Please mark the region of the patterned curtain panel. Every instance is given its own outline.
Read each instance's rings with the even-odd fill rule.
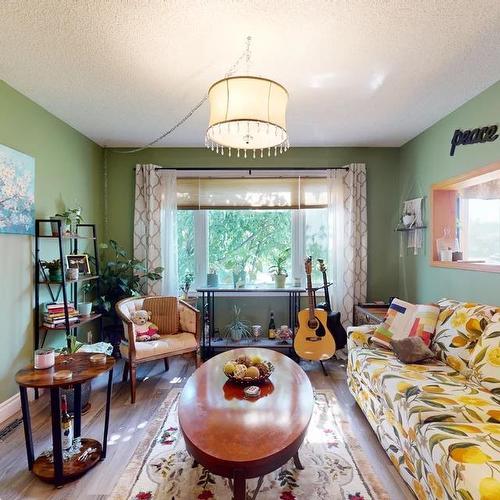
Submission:
[[[341,312],[342,323],[347,326],[352,324],[354,305],[366,300],[367,286],[367,217],[366,194],[366,168],[364,164],[349,164],[346,170],[331,170],[329,176],[328,210],[329,230],[329,258],[334,284],[333,292],[334,302],[334,307]]]
[[[136,165],[135,187],[134,230],[134,258],[144,261],[149,270],[162,265],[161,242],[161,203],[162,191],[160,173],[154,164]],[[145,295],[158,295],[162,293],[162,280],[154,282],[143,282],[141,292]]]

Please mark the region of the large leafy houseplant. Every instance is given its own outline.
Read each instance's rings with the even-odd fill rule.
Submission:
[[[101,278],[99,281],[99,295],[97,298],[97,306],[105,316],[107,316],[116,324],[117,318],[115,311],[115,306],[118,301],[126,297],[141,296],[141,286],[144,281],[156,281],[161,279],[163,268],[159,267],[149,270],[143,261],[129,257],[124,249],[114,240],[110,240],[108,244],[101,244],[101,261],[103,264],[100,274]]]

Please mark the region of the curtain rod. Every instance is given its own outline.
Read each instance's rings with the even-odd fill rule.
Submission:
[[[259,167],[255,168],[241,167],[232,167],[228,168],[214,167],[207,167],[203,168],[197,167],[156,167],[155,170],[188,170],[211,171],[223,171],[225,170],[230,171],[239,170],[243,171],[247,171],[251,174],[252,171],[274,171],[281,170],[286,171],[305,170],[309,170],[309,168],[299,167],[283,167],[279,168],[273,167]],[[319,167],[315,168],[310,168],[310,170],[344,170],[348,171],[350,167],[330,167],[324,168]],[[134,166],[134,171],[136,168]]]

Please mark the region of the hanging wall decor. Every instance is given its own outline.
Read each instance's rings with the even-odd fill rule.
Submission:
[[[34,235],[34,193],[35,185],[34,181],[35,171],[35,162],[34,158],[6,146],[0,144],[0,233],[23,234]]]

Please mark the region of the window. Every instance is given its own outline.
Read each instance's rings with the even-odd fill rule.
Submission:
[[[500,272],[500,161],[451,179],[432,185],[432,265],[442,267],[476,270],[487,272]]]
[[[460,245],[466,258],[472,260],[483,260],[487,263],[496,264],[500,264],[500,199],[466,199],[460,198]]]
[[[180,279],[186,272],[194,272],[196,280],[195,286],[204,286],[207,272],[213,270],[217,272],[220,285],[233,286],[234,280],[242,270],[247,285],[271,286],[274,280],[269,270],[275,257],[288,248],[290,251],[284,266],[288,274],[288,284],[292,284],[295,277],[301,278],[304,285],[303,259],[307,255],[328,260],[328,238],[326,198],[326,184],[324,176],[305,180],[298,177],[276,178],[178,178],[178,270]],[[316,268],[313,273],[313,282],[322,284],[322,275]]]

